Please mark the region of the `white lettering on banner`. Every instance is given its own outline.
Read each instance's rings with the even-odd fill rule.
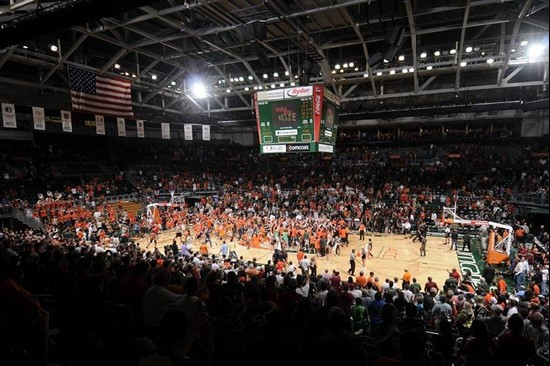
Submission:
[[[161,123],[161,138],[164,139],[170,139],[170,124],[168,123]]]
[[[334,136],[333,135],[332,131],[328,130],[325,130],[325,136],[330,137]]]
[[[203,125],[202,128],[202,136],[204,141],[210,141],[210,126],[208,125]]]
[[[279,130],[275,131],[275,135],[278,136],[294,136],[298,135],[298,131],[295,129],[290,129],[288,130]]]
[[[142,120],[136,120],[137,136],[139,138],[145,138],[144,127],[144,121]]]
[[[127,136],[126,135],[125,119],[123,118],[117,118],[117,124],[118,136],[123,137]]]
[[[193,139],[192,124],[185,124],[184,127],[184,139],[188,141],[194,140]]]
[[[2,103],[1,106],[2,110],[3,126],[5,128],[17,128],[17,124],[16,117],[15,108],[14,104],[12,104]]]
[[[472,273],[472,282],[476,287],[481,281],[481,273],[476,261],[472,253],[460,252],[457,255],[459,262],[461,272],[464,273],[468,270]]]
[[[291,152],[294,151],[309,151],[310,149],[310,145],[308,144],[304,144],[302,145],[287,145],[287,151]]]
[[[68,111],[61,110],[60,113],[61,114],[62,128],[63,132],[67,132],[71,133],[72,131],[72,122],[71,113],[72,112]]]
[[[334,146],[320,143],[318,146],[318,151],[321,152],[334,153]]]
[[[34,129],[37,130],[45,130],[45,115],[44,108],[38,107],[32,107],[33,115],[33,119]]]
[[[286,145],[284,144],[282,145],[262,145],[262,152],[265,153],[285,153],[286,151]]]
[[[300,87],[285,89],[285,90],[284,94],[285,98],[299,98],[313,95],[313,89],[312,85],[307,87]]]
[[[315,108],[314,112],[316,116],[320,116],[321,114],[322,103],[321,102],[321,96],[320,92],[318,93],[316,93],[314,97],[315,99]]]
[[[105,135],[105,126],[104,117],[101,115],[95,115],[96,129],[96,134],[101,135]]]

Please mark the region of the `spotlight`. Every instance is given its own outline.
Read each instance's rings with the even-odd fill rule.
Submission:
[[[353,68],[354,66],[354,62],[350,62],[349,65],[350,68]]]
[[[406,74],[407,72],[408,74],[408,69],[404,68],[406,69],[402,69],[402,73]]]
[[[284,83],[280,83],[279,85],[280,87],[284,87],[285,84]]]
[[[391,70],[389,73],[391,74],[389,75],[394,75],[396,73],[395,70]]]
[[[27,45],[23,45],[23,49],[28,49],[28,46]],[[0,13],[1,15],[1,11]]]
[[[490,58],[492,59],[488,59],[486,62],[489,64],[490,64],[494,63],[494,59]]]
[[[456,49],[451,49],[450,52],[451,55],[457,54],[455,53],[457,52]]]
[[[253,87],[254,90],[258,90],[258,87],[256,86]]]
[[[271,84],[271,88],[273,89],[277,87],[276,86],[275,84]]]
[[[343,68],[348,68],[348,63],[344,63],[343,66]]]
[[[57,52],[58,50],[58,46],[54,45],[50,45],[50,50],[53,52]]]
[[[114,65],[115,70],[116,68],[118,71],[121,67],[121,65],[117,63]]]
[[[290,86],[294,87],[296,85],[295,82],[291,82],[290,85]]]
[[[460,64],[461,67],[463,67],[467,66],[467,62],[466,61],[462,61]]]
[[[389,63],[389,60],[385,59],[382,61],[385,63]]]
[[[265,79],[269,78],[268,77],[268,74],[265,74],[264,72],[263,77]]]
[[[132,77],[135,78],[136,78],[136,74],[132,74]]]
[[[534,44],[529,48],[528,55],[531,59],[532,58],[540,57],[543,53],[545,49],[545,46],[540,44]]]
[[[427,57],[427,53],[426,52],[422,52],[420,55],[421,60],[422,59],[425,59]]]
[[[413,68],[409,68],[408,71],[412,73],[412,71],[413,73],[415,69]]]
[[[377,72],[377,76],[381,76],[384,74],[381,72]]]
[[[359,68],[357,67],[355,67],[354,71],[359,71]]]
[[[345,71],[342,69],[340,69],[340,73],[343,73]]]
[[[152,80],[157,80],[158,77],[156,76],[158,75],[152,74],[151,76]]]
[[[248,78],[248,80],[252,81],[253,80],[253,76],[249,75]]]
[[[263,89],[263,86],[259,85],[261,86],[258,86],[258,89],[261,90]]]
[[[465,50],[467,54],[468,53],[469,53],[473,51],[473,47],[469,46],[468,47],[467,46]]]
[[[429,65],[428,67],[427,65],[427,70],[429,71],[433,69],[433,66]]]
[[[404,55],[400,55],[398,59],[400,61],[404,61],[405,60],[405,56]]]
[[[434,56],[438,57],[442,54],[441,53],[439,50],[434,52]]]
[[[332,74],[336,74],[336,70],[332,70]]]
[[[226,93],[230,93],[231,91],[231,89],[226,89]]]
[[[524,47],[528,45],[529,43],[529,41],[525,40],[521,42],[520,45],[520,46]]]
[[[244,81],[244,77],[240,76],[242,77],[239,77],[239,81],[242,82]]]
[[[364,79],[365,78],[368,78],[369,74],[367,73],[363,74]]]
[[[191,89],[193,94],[196,98],[201,99],[207,98],[207,92],[206,88],[203,83],[197,82],[193,84]]]
[[[288,71],[285,71],[285,76],[289,76],[290,75]]]
[[[128,76],[131,75],[127,72],[124,73],[125,76]]]
[[[251,89],[249,87],[245,87],[244,89],[245,91],[249,91]]]
[[[273,75],[273,77],[278,78],[279,76],[280,75],[276,72],[274,72]]]
[[[172,86],[175,86],[176,84],[175,80],[174,82],[173,80],[171,83]]]
[[[339,70],[341,68],[340,64],[336,64],[335,67],[336,70]]]

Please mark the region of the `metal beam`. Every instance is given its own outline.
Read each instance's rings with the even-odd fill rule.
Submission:
[[[506,52],[506,57],[501,67],[500,72],[498,79],[497,85],[502,85],[503,80],[508,67],[512,52],[512,50],[515,46],[516,39],[520,29],[522,22],[526,15],[533,1],[534,0],[526,0],[520,12],[514,25],[512,36],[507,53]]]
[[[406,0],[406,6],[411,36],[411,40],[413,55],[413,63],[414,71],[413,75],[414,85],[414,89],[415,93],[418,92],[419,87],[418,72],[418,68],[417,45],[417,38],[416,29],[413,12],[412,5],[412,0]]]
[[[511,79],[513,78],[526,67],[524,66],[520,66],[510,73],[503,81],[504,84],[508,84]]]
[[[12,47],[7,49],[0,57],[0,67],[1,69],[4,65],[10,58],[18,46],[16,45],[12,46]]]
[[[119,59],[123,57],[129,52],[128,50],[123,48],[118,51],[115,55],[113,55],[109,61],[107,61],[101,69],[100,72],[103,73],[110,69]]]
[[[425,81],[421,87],[420,85],[419,91],[424,91],[426,87],[430,85],[437,77],[437,75],[432,75],[426,82]]]
[[[58,63],[48,71],[48,72],[40,82],[38,85],[43,86],[50,77],[57,71],[59,67],[62,67],[63,63],[74,53],[87,38],[89,36],[85,35],[81,35],[77,41],[73,44],[68,51],[64,53]],[[60,54],[61,53],[61,49],[59,49]]]
[[[470,11],[471,4],[471,0],[467,0],[467,2],[462,25],[461,36],[459,45],[457,65],[458,65],[455,82],[455,89],[460,89],[460,75],[461,69],[460,64],[461,64],[464,52],[464,45],[466,30],[467,25]]]
[[[342,98],[346,98],[361,84],[356,84],[352,85],[350,88],[349,87],[346,91],[342,96]]]
[[[180,70],[166,77],[159,85],[154,91],[149,94],[143,99],[142,103],[146,103],[165,88],[173,81],[180,77],[186,72],[188,71],[184,70],[181,70],[180,68]]]

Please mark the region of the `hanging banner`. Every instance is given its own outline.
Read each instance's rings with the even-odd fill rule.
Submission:
[[[161,135],[162,139],[170,139],[170,124],[168,123],[161,123]]]
[[[137,137],[140,138],[145,138],[144,125],[144,121],[142,120],[136,120],[137,133]]]
[[[32,107],[34,128],[36,130],[45,130],[45,115],[44,108],[38,107]]]
[[[208,125],[203,125],[202,128],[202,136],[204,141],[210,141],[210,126]]]
[[[96,134],[101,135],[105,135],[105,125],[104,116],[100,115],[95,115],[96,129]]]
[[[125,119],[123,118],[117,118],[117,122],[118,136],[121,137],[125,137],[126,135]]]
[[[72,133],[72,123],[71,112],[69,111],[60,110],[61,115],[62,127],[63,132],[67,132]]]
[[[184,127],[184,139],[189,141],[193,140],[192,124],[185,124]]]
[[[5,128],[17,128],[16,116],[15,112],[15,108],[14,104],[12,104],[2,103],[1,106],[2,110],[3,126]]]

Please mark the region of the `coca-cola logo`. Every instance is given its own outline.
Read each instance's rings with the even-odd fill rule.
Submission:
[[[11,107],[7,106],[5,108],[5,112],[8,113],[12,113],[13,109]]]
[[[66,120],[67,119],[69,118],[69,114],[68,113],[64,113],[63,116]]]
[[[288,89],[287,92],[287,96],[292,97],[297,97],[311,95],[311,87],[299,87],[301,88],[296,88]]]

